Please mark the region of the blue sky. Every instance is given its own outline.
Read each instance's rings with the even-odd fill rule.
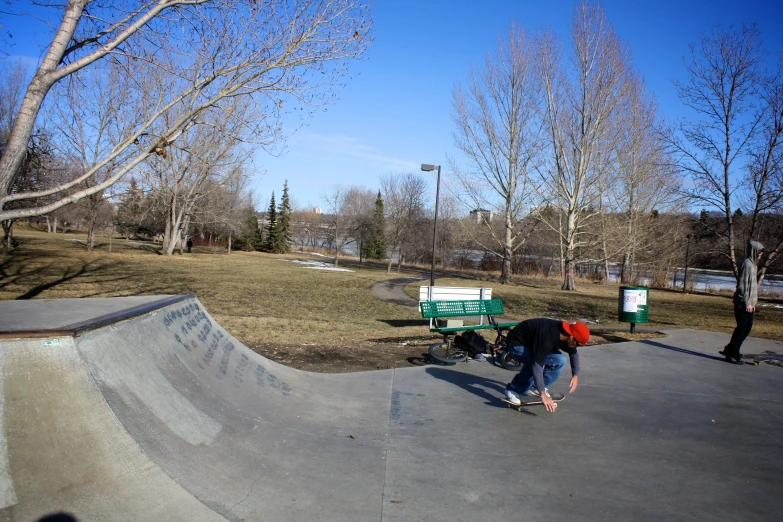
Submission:
[[[303,207],[321,205],[319,195],[335,184],[360,185],[377,191],[381,174],[411,171],[433,178],[431,173],[419,172],[420,163],[443,164],[445,181],[447,156],[460,157],[453,145],[451,116],[451,91],[454,84],[467,78],[471,64],[481,64],[487,51],[494,47],[500,34],[505,34],[512,20],[531,30],[551,26],[562,38],[567,39],[575,2],[571,0],[454,0],[450,2],[430,0],[377,0],[372,7],[375,26],[375,42],[363,61],[351,67],[356,74],[326,113],[318,113],[288,140],[286,154],[280,159],[258,154],[257,164],[267,172],[252,184],[266,207],[272,189],[278,198],[286,178],[294,201]],[[738,0],[609,0],[602,3],[618,35],[631,46],[636,66],[658,99],[663,116],[673,119],[684,114],[671,81],[683,78],[682,56],[688,52],[688,45],[716,24],[740,26],[742,22],[757,22],[768,50],[778,52],[783,42],[783,1]]]
[[[256,168],[263,173],[253,178],[252,187],[258,199],[258,210],[265,210],[273,190],[278,198],[287,179],[292,199],[300,207],[324,206],[320,196],[336,184],[362,186],[374,191],[379,188],[381,175],[411,171],[430,179],[434,198],[434,174],[419,172],[420,163],[443,164],[444,182],[448,184],[448,155],[460,160],[452,140],[451,93],[454,84],[467,78],[471,64],[479,65],[514,20],[533,32],[537,28],[552,27],[563,39],[567,39],[576,0],[376,0],[372,6],[375,42],[362,60],[351,65],[353,76],[326,112],[318,112],[289,138],[283,156],[274,158],[263,152],[256,154]],[[688,45],[717,24],[738,26],[745,22],[757,22],[768,51],[779,52],[783,43],[783,0],[606,0],[602,3],[617,34],[630,46],[636,66],[659,101],[662,115],[670,119],[686,115],[676,96],[672,80],[683,79],[682,56],[688,52]],[[15,30],[15,54],[24,54],[34,35],[25,33],[23,27],[6,27]],[[26,57],[34,64],[38,52],[30,51]]]

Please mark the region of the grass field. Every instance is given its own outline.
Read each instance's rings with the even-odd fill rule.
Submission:
[[[45,233],[23,228],[17,230],[15,250],[0,262],[0,299],[99,297],[195,293],[219,323],[247,345],[268,356],[293,366],[332,371],[410,364],[412,353],[420,355],[434,339],[417,311],[383,302],[369,291],[374,282],[420,274],[416,271],[387,273],[384,268],[342,259],[341,265],[352,269],[352,273],[307,269],[291,260],[311,258],[305,254],[275,255],[260,253],[232,252],[197,247],[192,254],[160,256],[152,244],[113,239],[111,255],[105,238],[91,255],[84,250],[84,236]],[[502,286],[493,281],[467,279],[455,276],[438,278],[436,284],[447,286],[492,286],[495,297],[503,298],[509,319],[548,316],[572,320],[584,318],[603,326],[617,325],[618,286],[579,282],[577,292],[560,291],[559,281],[524,279]],[[700,295],[661,290],[650,290],[650,326],[691,328],[730,332],[734,324],[730,297]],[[783,340],[783,310],[772,303],[762,303],[751,335]],[[418,296],[418,283],[405,289],[410,296]],[[323,361],[322,366],[302,364],[305,359]],[[377,366],[367,365],[366,358],[377,359]]]

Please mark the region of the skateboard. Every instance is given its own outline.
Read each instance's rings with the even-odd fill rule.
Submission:
[[[526,406],[538,405],[542,405],[543,401],[540,400],[526,401],[523,400],[521,404],[518,405],[510,402],[506,398],[502,398],[503,402],[505,402],[509,408],[517,409],[517,411],[523,411]],[[557,407],[557,403],[564,401],[566,397],[563,393],[551,393],[550,395],[551,399],[555,402],[555,407]]]
[[[754,356],[754,358],[750,360],[744,359],[740,356],[740,361],[744,364],[752,365],[757,366],[759,365],[763,357],[764,356]],[[725,357],[725,355],[722,351],[718,351],[720,355]]]

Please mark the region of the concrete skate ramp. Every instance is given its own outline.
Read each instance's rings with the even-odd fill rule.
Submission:
[[[219,326],[196,298],[156,297],[101,315],[101,300],[83,300],[80,307],[95,309],[96,330],[85,329],[85,317],[55,325],[58,333],[80,324],[77,335],[3,340],[0,344],[1,377],[0,520],[30,521],[55,512],[68,512],[78,520],[466,521],[559,520],[772,520],[783,510],[780,488],[783,478],[783,370],[769,365],[739,367],[721,362],[711,354],[728,336],[694,331],[674,331],[668,339],[583,348],[582,383],[553,416],[531,406],[527,415],[505,408],[499,397],[511,373],[485,362],[337,375],[312,374],[284,367],[253,353]],[[748,339],[744,352],[783,351],[782,343]],[[0,302],[0,332],[7,311]],[[106,325],[106,314],[118,321]],[[48,310],[62,310],[50,301]]]

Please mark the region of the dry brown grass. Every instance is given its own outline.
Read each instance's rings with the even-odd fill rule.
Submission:
[[[420,272],[386,272],[385,266],[343,261],[353,272],[317,271],[286,261],[310,258],[305,254],[277,255],[237,252],[231,254],[208,248],[195,248],[193,254],[161,256],[152,244],[141,244],[115,239],[112,243],[113,253],[109,254],[107,240],[102,238],[94,254],[87,254],[80,235],[51,235],[29,229],[17,230],[18,245],[13,254],[0,261],[0,299],[95,297],[195,293],[220,324],[249,346],[266,355],[301,368],[309,352],[325,360],[345,358],[344,366],[308,368],[335,371],[368,368],[367,364],[350,358],[378,359],[377,368],[411,363],[412,355],[421,355],[434,338],[416,310],[385,303],[369,292],[374,283],[391,278],[414,276]],[[561,292],[558,281],[522,279],[510,285],[454,277],[438,278],[437,285],[493,287],[495,296],[504,300],[508,319],[522,319],[538,316],[597,321],[600,326],[617,324],[618,286],[581,282],[577,292]],[[669,328],[681,327],[730,332],[734,324],[730,298],[651,290],[650,326]],[[783,340],[783,309],[762,307],[757,315],[752,335]],[[405,289],[411,296],[418,296],[418,283]]]
[[[92,255],[85,251],[81,236],[43,233],[24,230],[16,236],[19,244],[13,254],[0,262],[0,299],[95,297],[195,293],[215,318],[240,339],[250,342],[318,342],[328,344],[339,344],[388,334],[396,329],[385,321],[408,321],[421,318],[416,312],[380,301],[368,291],[372,284],[399,275],[371,268],[347,272],[313,270],[288,261],[309,256],[235,252],[230,255],[207,248],[195,248],[193,253],[168,257],[159,255],[155,246],[113,239],[111,255],[104,240]]]
[[[436,284],[444,286],[488,286],[493,288],[493,297],[502,298],[508,316],[517,320],[545,316],[574,320],[586,319],[593,322],[590,328],[611,327],[625,327],[630,329],[629,325],[618,321],[619,286],[614,284],[597,284],[587,281],[577,281],[577,292],[566,292],[559,289],[562,282],[550,279],[519,278],[510,285],[500,285],[485,281],[470,281],[460,278],[439,278]],[[714,295],[687,293],[669,290],[650,289],[649,326],[661,328],[689,328],[730,333],[735,325],[731,294]],[[783,307],[783,303],[763,300],[756,315],[752,335],[757,337],[779,340],[783,339]],[[411,296],[418,296],[418,285],[409,285],[405,292]]]

